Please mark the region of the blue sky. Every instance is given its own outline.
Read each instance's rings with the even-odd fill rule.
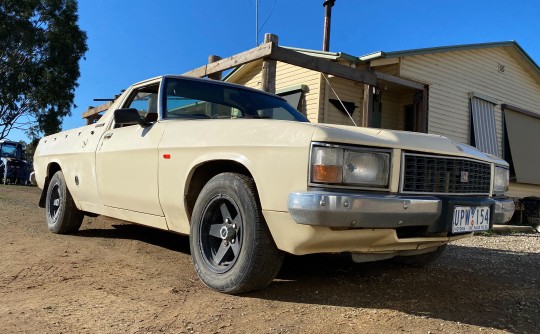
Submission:
[[[80,115],[91,105],[99,105],[93,98],[110,98],[133,83],[162,74],[179,74],[205,64],[210,53],[226,57],[256,46],[255,29],[255,0],[133,0],[129,1],[111,0],[79,0],[79,25],[87,32],[89,49],[85,60],[81,60],[81,75],[74,102],[78,107],[72,111],[72,116],[64,119],[63,130],[85,125]],[[358,56],[377,51],[393,51],[438,46],[516,40],[535,61],[540,65],[540,1],[532,0],[503,1],[499,0],[454,1],[420,0],[401,1],[397,0],[377,1],[337,0],[332,12],[331,51],[347,53]],[[265,32],[278,35],[280,45],[321,50],[324,13],[323,0],[259,0],[259,23],[267,22],[260,31],[260,42]],[[25,133],[13,131],[9,137],[14,140],[27,140]]]

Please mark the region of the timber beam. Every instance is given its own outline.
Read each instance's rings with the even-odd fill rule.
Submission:
[[[83,119],[91,117],[103,111],[108,110],[113,103],[113,101],[110,101],[106,103],[98,106],[97,107],[89,108],[88,109],[86,112],[83,112],[82,117]]]
[[[315,71],[361,83],[370,84],[368,85],[377,86],[377,79],[374,73],[365,69],[354,68],[334,62],[314,57],[281,47],[276,47],[270,57],[275,60]]]
[[[206,65],[185,73],[182,75],[197,77],[204,77],[219,72],[243,65],[250,62],[261,59],[268,59],[282,62],[342,78],[361,83],[369,84],[373,86],[377,86],[377,78],[374,73],[363,68],[354,68],[334,62],[323,59],[317,58],[288,49],[277,46],[277,43],[272,42],[268,42],[250,50],[241,53]]]
[[[407,87],[418,90],[422,91],[425,89],[426,85],[415,81],[403,78],[386,73],[376,71],[372,72],[374,73],[377,79],[383,80],[392,83]]]
[[[207,76],[233,68],[260,59],[266,58],[272,54],[272,48],[274,47],[274,43],[264,43],[259,46],[227,58],[222,59],[184,73],[182,75],[201,78]]]

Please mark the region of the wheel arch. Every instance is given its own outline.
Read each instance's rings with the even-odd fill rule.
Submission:
[[[38,206],[45,209],[45,203],[48,187],[51,179],[54,174],[62,169],[60,165],[57,161],[52,161],[47,165],[46,172],[43,189],[42,190]]]
[[[188,175],[185,187],[184,200],[185,210],[190,222],[192,215],[196,200],[205,184],[213,177],[219,174],[228,172],[242,174],[252,179],[255,185],[255,189],[257,192],[257,196],[256,200],[260,203],[258,191],[255,179],[250,170],[244,165],[238,161],[225,159],[218,160],[211,160],[200,163],[192,168]]]

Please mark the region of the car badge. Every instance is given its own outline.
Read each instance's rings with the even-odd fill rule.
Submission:
[[[461,179],[460,179],[462,183],[468,183],[469,181],[469,173],[465,171],[461,171]]]

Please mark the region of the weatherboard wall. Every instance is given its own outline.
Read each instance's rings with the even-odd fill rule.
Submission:
[[[278,62],[276,72],[276,90],[284,89],[295,86],[302,85],[306,85],[309,89],[304,93],[300,103],[299,111],[305,114],[311,122],[318,123],[318,118],[319,96],[321,83],[320,80],[320,74],[315,71],[309,70],[296,66],[281,62]]]
[[[382,128],[387,129],[399,130],[403,130],[404,119],[403,108],[402,100],[400,95],[395,93],[382,91],[381,94],[382,107],[381,124]]]
[[[325,104],[325,99],[329,100],[331,99],[338,100],[336,93],[343,102],[353,102],[356,108],[350,113],[357,125],[361,124],[362,118],[363,85],[346,79],[325,75],[328,79],[330,85],[327,85],[325,78],[321,76],[323,91],[320,98],[320,113],[323,117],[321,121],[329,124],[350,125],[354,125],[349,116],[330,103]],[[324,116],[325,108],[328,115]],[[323,93],[326,88],[326,94]]]
[[[503,141],[501,103],[513,105],[540,114],[540,85],[530,73],[529,65],[522,60],[509,48],[496,47],[490,48],[428,54],[402,57],[400,68],[400,76],[429,84],[428,132],[446,136],[460,142],[470,144],[471,122],[470,115],[469,92],[479,93],[500,101],[495,107],[496,130],[499,147],[499,155],[502,156]],[[504,72],[499,71],[499,65],[504,66]]]
[[[249,63],[245,65],[236,73],[228,79],[226,81],[246,86],[252,88],[257,89],[261,88],[262,77],[262,73],[261,69],[262,63],[261,61],[256,61],[258,62]]]

